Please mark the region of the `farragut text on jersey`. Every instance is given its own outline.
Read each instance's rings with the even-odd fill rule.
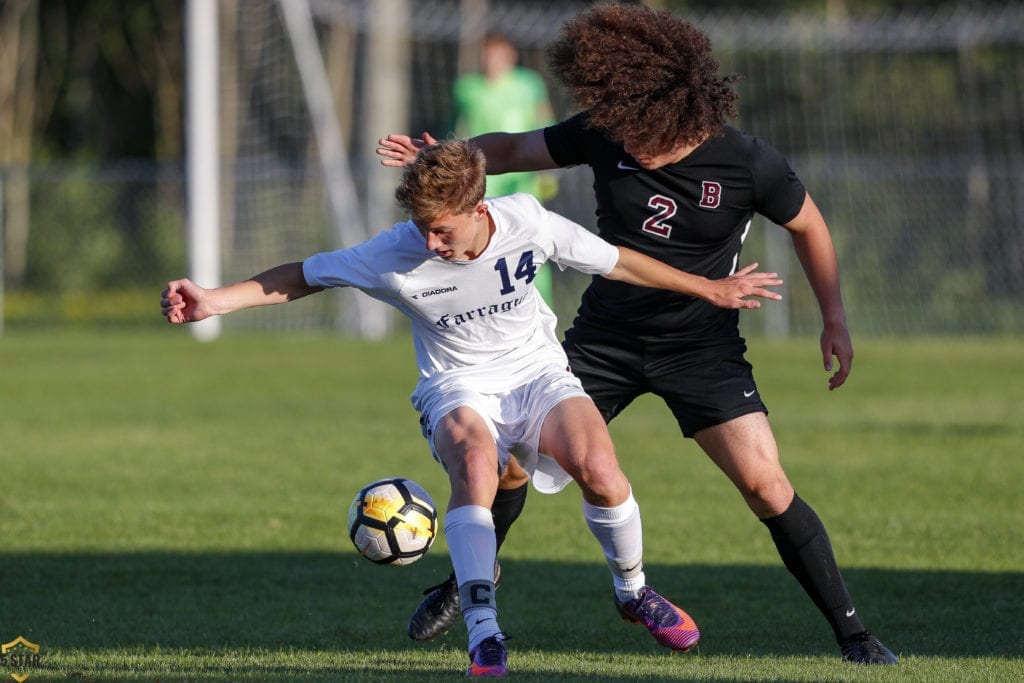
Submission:
[[[439,329],[448,329],[453,326],[459,326],[473,320],[511,311],[518,306],[527,298],[524,296],[496,304],[492,304],[453,315],[445,314],[434,323]]]

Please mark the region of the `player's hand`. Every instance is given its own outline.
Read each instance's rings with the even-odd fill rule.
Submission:
[[[820,343],[823,359],[823,365],[826,372],[831,372],[833,368],[833,357],[837,359],[839,366],[837,371],[829,377],[829,391],[833,390],[843,385],[850,373],[854,354],[850,334],[845,322],[826,324],[820,337]]]
[[[757,299],[751,299],[746,297],[756,297],[772,300],[782,300],[782,295],[765,287],[781,285],[783,281],[776,273],[757,272],[758,263],[753,263],[724,278],[710,281],[709,296],[705,297],[709,302],[721,308],[732,309],[759,309],[762,303]]]
[[[202,288],[187,279],[182,279],[169,282],[167,288],[162,292],[161,305],[162,313],[170,323],[178,324],[198,321],[210,317],[213,313],[208,303],[208,290]]]
[[[421,138],[414,138],[401,134],[391,134],[379,140],[379,146],[376,150],[377,154],[382,157],[381,164],[385,166],[402,167],[409,165],[415,158],[419,150],[426,145],[436,144],[437,140],[427,132],[423,132]]]

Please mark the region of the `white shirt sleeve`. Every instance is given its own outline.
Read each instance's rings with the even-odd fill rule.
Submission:
[[[307,258],[303,263],[303,275],[310,286],[329,287],[351,286],[370,293],[393,289],[397,274],[415,267],[417,263],[430,256],[421,237],[417,239],[414,227],[408,222],[403,222],[351,248],[320,253]]]
[[[582,226],[550,211],[548,213],[553,239],[553,251],[549,259],[558,265],[561,270],[569,267],[587,274],[605,275],[613,270],[619,259],[618,249]]]
[[[587,274],[606,275],[616,266],[619,256],[618,249],[582,226],[556,213],[547,210],[531,195],[521,193],[491,200],[492,205],[509,220],[513,230],[525,230],[542,247],[546,258],[556,264],[562,270],[571,268]]]

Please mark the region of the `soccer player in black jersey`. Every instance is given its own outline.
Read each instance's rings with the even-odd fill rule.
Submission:
[[[518,134],[488,133],[471,140],[486,153],[489,174],[589,165],[593,171],[599,234],[611,243],[632,248],[691,273],[719,279],[734,270],[754,212],[787,229],[819,306],[823,323],[820,343],[825,371],[831,372],[829,390],[842,386],[850,371],[854,353],[844,314],[835,252],[825,220],[782,154],[766,142],[725,124],[735,113],[734,76],[722,76],[705,34],[671,13],[633,5],[597,5],[567,22],[547,54],[552,68],[584,111],[551,127]],[[686,438],[693,438],[739,490],[752,512],[766,525],[783,561],[830,624],[845,660],[869,664],[895,664],[898,660],[861,622],[842,578],[824,526],[812,508],[797,495],[780,464],[776,442],[738,330],[738,311],[718,309],[698,299],[596,278],[587,290],[564,344],[572,368],[608,422],[640,395],[651,392],[665,400]],[[445,632],[459,614],[449,581],[429,591],[410,622],[410,636],[423,641]],[[525,478],[511,469],[492,508],[500,541],[520,512],[526,495]],[[384,165],[403,166],[431,136],[425,133],[422,140],[394,134],[379,141]]]

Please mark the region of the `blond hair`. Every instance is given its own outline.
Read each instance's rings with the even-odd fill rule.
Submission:
[[[399,206],[408,211],[414,222],[421,227],[446,214],[459,215],[471,212],[484,197],[486,178],[486,162],[482,151],[473,147],[465,140],[447,140],[421,148],[414,161],[405,169],[402,180],[395,193],[395,198]]]

